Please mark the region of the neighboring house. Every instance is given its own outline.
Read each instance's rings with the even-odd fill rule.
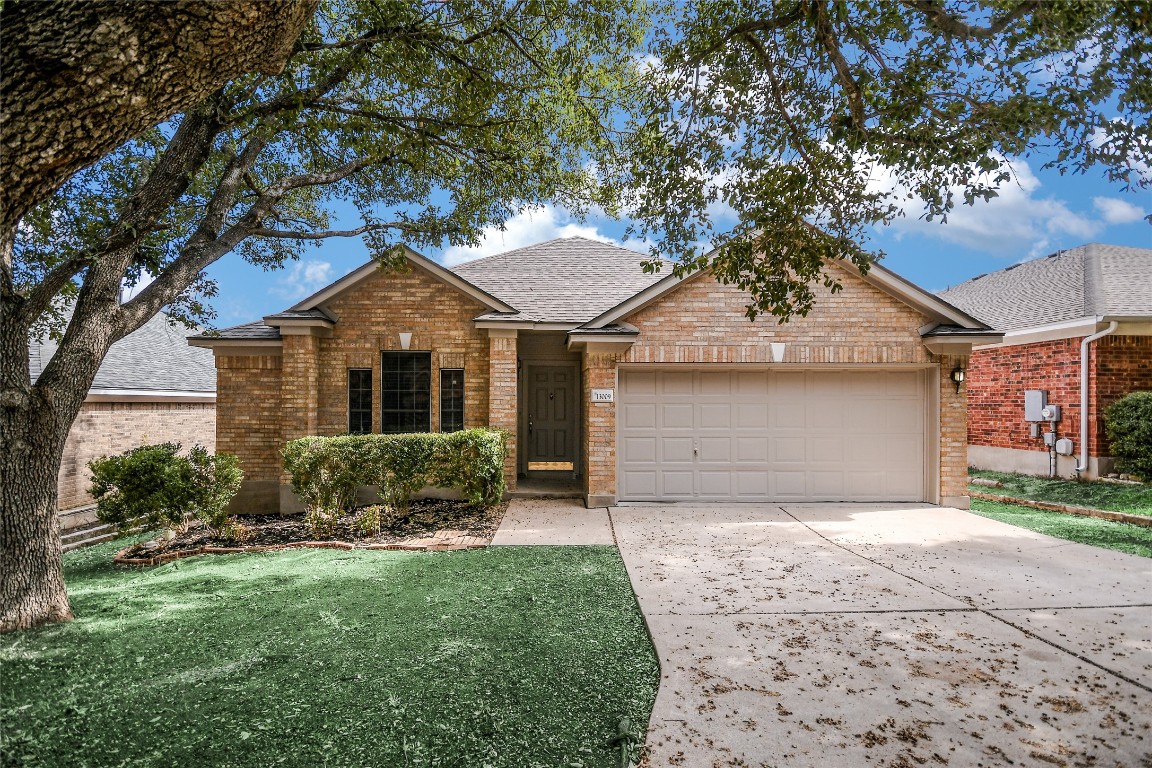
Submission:
[[[64,511],[92,504],[88,490],[91,478],[87,463],[93,458],[118,453],[143,444],[176,441],[190,447],[196,443],[214,450],[216,421],[215,392],[215,370],[210,352],[190,347],[186,340],[189,332],[182,326],[173,327],[162,313],[136,331],[112,345],[98,371],[84,404],[68,435],[61,462],[58,484],[58,508]],[[30,374],[34,382],[56,352],[56,344],[47,340],[29,345]],[[73,522],[88,522],[87,518],[66,519],[62,524],[66,529]]]
[[[942,298],[1005,334],[1001,342],[975,347],[968,370],[969,406],[969,462],[980,468],[1048,475],[1054,465],[1059,475],[1093,477],[1112,470],[1102,417],[1108,405],[1135,390],[1152,390],[1152,249],[1088,244],[975,278],[939,294]],[[1061,455],[1045,444],[1043,434],[1052,431],[1051,423],[1042,419],[1034,429],[1025,416],[1025,391],[1043,392],[1047,402],[1062,409],[1055,425],[1056,438],[1072,441],[1059,446],[1073,455]]]
[[[409,250],[407,273],[384,272],[371,262],[285,312],[189,341],[214,350],[218,377],[217,449],[239,454],[247,477],[238,508],[259,512],[299,509],[281,469],[280,450],[289,438],[350,432],[445,431],[478,425],[506,429],[512,436],[506,474],[511,489],[519,480],[579,479],[588,506],[612,505],[619,501],[905,501],[967,505],[966,403],[949,376],[964,365],[972,344],[1000,338],[997,332],[877,265],[864,277],[851,267],[827,266],[845,285],[840,293],[822,295],[809,315],[780,326],[774,317],[747,320],[748,295],[701,272],[686,278],[642,272],[642,254],[579,238],[567,237],[446,269]]]

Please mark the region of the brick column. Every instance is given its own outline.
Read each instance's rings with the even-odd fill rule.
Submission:
[[[587,508],[616,505],[616,403],[591,403],[591,390],[595,388],[617,388],[616,374],[617,358],[614,354],[592,353],[585,352],[583,356],[583,436],[585,499]]]
[[[287,441],[316,434],[318,430],[319,383],[319,352],[320,338],[309,333],[287,334],[283,330],[281,384],[281,440],[276,449],[280,450]],[[280,512],[284,514],[302,511],[302,506],[290,488],[290,477],[281,468],[280,483]]]
[[[488,427],[508,431],[508,452],[506,457],[504,471],[507,490],[516,490],[517,472],[518,384],[517,377],[517,330],[489,329],[489,406]]]
[[[968,484],[967,431],[967,383],[962,383],[958,394],[955,383],[950,378],[951,371],[958,366],[968,370],[968,357],[943,354],[940,359],[940,447],[939,492],[942,505],[965,509],[969,508]]]

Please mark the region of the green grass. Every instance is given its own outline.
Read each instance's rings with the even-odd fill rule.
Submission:
[[[621,560],[612,547],[524,547],[453,553],[359,552],[320,550],[190,558],[144,571],[109,565],[110,558],[120,541],[67,555],[66,575],[77,621],[0,638],[0,710],[3,765],[40,766],[613,766],[616,758],[606,745],[621,715],[629,716],[638,737],[648,720],[659,680],[658,665]]]
[[[1140,515],[1152,515],[1152,485],[1133,485],[1095,481],[1082,481],[1036,477],[1026,475],[970,469],[970,476],[997,480],[1003,484],[1002,488],[970,485],[970,490],[1025,499],[1093,508]]]
[[[1141,556],[1152,558],[1152,529],[1125,523],[1120,523],[1094,518],[1033,509],[1017,505],[973,499],[971,503],[971,511],[980,515],[1058,538]]]

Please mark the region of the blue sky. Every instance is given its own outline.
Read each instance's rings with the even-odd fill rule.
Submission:
[[[990,202],[958,207],[947,223],[922,221],[919,208],[910,208],[905,217],[875,235],[873,246],[888,253],[883,265],[930,291],[942,290],[977,275],[1001,269],[1016,263],[1089,242],[1152,247],[1152,228],[1142,217],[1152,212],[1152,190],[1124,191],[1098,175],[1065,176],[1040,170],[1043,158],[1013,161],[1017,179]],[[213,266],[208,273],[219,282],[219,295],[211,302],[217,311],[217,328],[252,321],[286,308],[352,270],[370,258],[359,239],[331,239],[306,252],[301,259],[271,273],[248,264],[232,253]],[[616,243],[645,252],[644,243],[621,241],[627,223],[594,216],[580,222],[560,208],[550,206],[523,212],[507,223],[506,231],[490,230],[478,248],[423,249],[423,254],[449,266],[557,237],[577,235]],[[718,226],[725,224],[725,214],[721,209]]]

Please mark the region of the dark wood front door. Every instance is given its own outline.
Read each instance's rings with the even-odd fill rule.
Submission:
[[[575,471],[577,433],[576,404],[579,372],[575,366],[528,366],[527,399],[526,397],[527,465],[528,472],[551,471]]]

